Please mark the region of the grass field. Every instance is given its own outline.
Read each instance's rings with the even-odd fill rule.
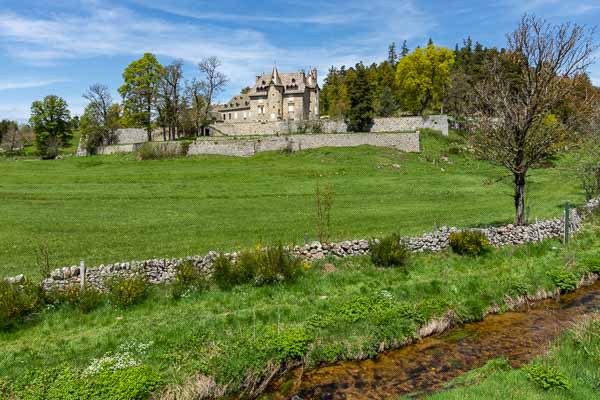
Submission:
[[[266,153],[250,158],[236,158],[212,156],[138,162],[133,155],[69,158],[52,161],[30,160],[0,160],[0,276],[24,273],[36,276],[36,252],[39,245],[47,241],[55,266],[73,265],[84,259],[88,265],[134,259],[180,256],[203,253],[208,250],[227,250],[259,243],[303,243],[305,235],[315,240],[314,195],[316,181],[332,184],[335,192],[332,227],[333,239],[363,238],[391,233],[417,234],[442,225],[468,226],[507,223],[513,220],[510,178],[495,181],[507,174],[504,170],[463,155],[448,155],[448,146],[460,146],[461,139],[455,134],[449,140],[433,134],[423,134],[421,154],[407,154],[389,149],[366,147],[342,149],[322,149],[291,154]],[[583,197],[570,169],[561,161],[554,167],[532,172],[527,190],[531,219],[559,216],[564,201],[580,202]],[[440,160],[446,154],[450,163]]]
[[[558,268],[567,268],[575,279],[588,271],[584,259],[599,256],[600,235],[597,226],[588,226],[566,249],[557,240],[519,247],[496,248],[481,258],[461,257],[448,252],[416,255],[407,268],[375,268],[366,257],[333,261],[339,271],[327,274],[317,265],[303,273],[296,283],[263,287],[241,286],[229,291],[212,288],[193,292],[179,301],[168,300],[163,289],[155,288],[151,296],[141,304],[125,310],[116,309],[107,304],[89,314],[83,314],[66,306],[41,312],[15,330],[0,333],[0,387],[11,387],[25,399],[38,398],[54,399],[48,391],[70,390],[75,394],[81,372],[106,353],[118,353],[121,346],[129,344],[150,344],[147,352],[135,356],[142,364],[161,377],[163,384],[181,384],[194,374],[205,374],[234,393],[249,382],[268,373],[269,365],[290,357],[290,348],[302,355],[307,365],[313,366],[325,361],[358,358],[376,354],[382,341],[388,344],[411,336],[418,325],[451,311],[462,321],[479,320],[490,305],[503,303],[507,295],[513,296],[553,288],[555,284],[546,272]],[[73,377],[67,386],[53,374],[66,368]]]

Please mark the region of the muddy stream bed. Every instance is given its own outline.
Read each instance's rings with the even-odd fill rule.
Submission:
[[[550,342],[571,326],[574,321],[583,315],[600,311],[600,282],[563,296],[558,300],[553,299],[541,301],[515,312],[487,316],[483,321],[464,325],[441,334],[428,337],[400,349],[384,352],[372,360],[342,362],[309,370],[297,369],[274,381],[267,390],[268,397],[276,399],[298,398],[303,399],[382,399],[397,398],[404,395],[419,397],[425,394],[443,390],[446,383],[470,370],[481,367],[489,360],[504,356],[513,367],[518,367],[545,353],[548,349]],[[280,393],[287,386],[284,394]]]

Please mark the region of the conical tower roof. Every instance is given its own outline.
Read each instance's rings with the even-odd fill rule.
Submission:
[[[282,85],[282,82],[278,72],[277,67],[274,67],[273,70],[271,80],[271,82],[275,84],[276,85]]]

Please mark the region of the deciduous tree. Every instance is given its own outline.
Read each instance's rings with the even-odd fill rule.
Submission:
[[[450,68],[454,61],[454,52],[444,47],[438,47],[431,43],[424,49],[418,48],[412,53],[400,59],[396,72],[396,81],[403,100],[403,108],[413,113],[421,115],[428,109],[439,110],[445,89],[449,82]]]
[[[226,75],[220,71],[221,65],[221,61],[216,57],[210,57],[200,62],[198,66],[201,76],[199,80],[199,89],[204,101],[204,109],[203,109],[201,125],[205,127],[212,123],[213,119],[211,115],[211,109],[212,103],[217,94],[223,90],[228,81]]]
[[[525,224],[525,188],[528,171],[563,150],[571,137],[583,125],[578,125],[577,119],[561,118],[557,113],[564,101],[577,93],[578,87],[574,78],[584,72],[592,61],[592,54],[596,47],[593,41],[593,32],[579,25],[568,23],[552,26],[544,20],[530,15],[524,15],[516,30],[507,36],[508,44],[507,51],[488,63],[485,78],[476,86],[478,119],[476,124],[480,134],[474,135],[474,145],[481,156],[505,167],[514,177],[514,187],[515,222],[519,225]],[[580,99],[578,106],[588,110],[585,99]]]
[[[158,86],[163,73],[163,68],[154,55],[150,53],[145,53],[142,58],[134,61],[127,67],[123,73],[124,84],[118,89],[123,99],[123,108],[124,118],[128,123],[145,127],[149,141],[152,141],[152,116],[155,109]]]
[[[35,140],[37,148],[42,158],[55,158],[58,154],[60,147],[67,147],[71,138],[70,113],[66,101],[58,96],[51,95],[46,97],[41,101],[32,102],[31,111],[30,123],[35,134]]]

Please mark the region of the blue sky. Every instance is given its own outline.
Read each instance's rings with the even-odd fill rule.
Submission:
[[[215,55],[223,61],[223,69],[231,81],[219,100],[225,100],[244,86],[252,84],[256,74],[270,70],[275,62],[281,70],[318,68],[321,80],[330,65],[352,65],[360,60],[367,62],[380,61],[387,57],[387,44],[407,40],[410,48],[423,44],[431,36],[436,44],[452,47],[468,36],[489,46],[504,46],[504,34],[513,29],[524,12],[532,12],[556,23],[569,20],[591,26],[600,22],[600,0],[499,0],[495,1],[457,0],[342,0],[308,1],[276,0],[267,1],[199,0],[102,0],[0,0],[0,117],[26,121],[31,102],[51,93],[65,98],[74,114],[80,114],[85,106],[82,94],[89,85],[98,82],[108,85],[118,101],[117,89],[121,83],[121,73],[129,62],[147,52],[154,52],[165,65],[174,59],[184,59],[187,80],[196,74],[195,64],[204,57]],[[600,85],[600,64],[595,64],[590,72],[595,84]]]

